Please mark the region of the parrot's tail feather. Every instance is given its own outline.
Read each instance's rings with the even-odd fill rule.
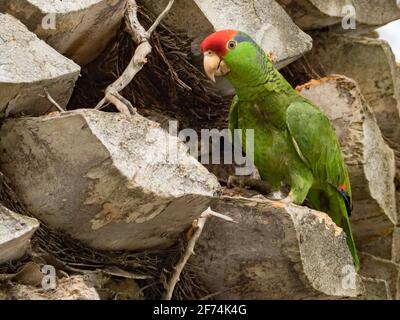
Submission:
[[[349,219],[344,218],[342,223],[341,226],[345,233],[346,233],[347,239],[347,244],[351,253],[352,254],[355,268],[355,271],[358,272],[359,270],[360,264],[354,239],[353,237]]]
[[[325,190],[319,190],[311,189],[307,197],[311,203],[313,208],[327,213],[334,222],[337,225],[342,228],[346,234],[348,247],[353,259],[356,272],[359,270],[359,259],[349,220],[348,213],[351,209],[351,201],[349,196],[346,191],[342,192],[339,192],[334,188],[330,186]]]
[[[352,205],[350,196],[346,191],[342,189],[343,190],[339,190],[339,192],[343,198],[345,203],[346,209],[349,218],[351,216],[352,210]]]

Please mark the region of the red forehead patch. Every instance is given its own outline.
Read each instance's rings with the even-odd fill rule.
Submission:
[[[228,53],[227,46],[228,41],[232,39],[238,32],[239,31],[233,30],[221,30],[223,31],[218,31],[208,36],[201,44],[201,52],[203,53],[209,50],[211,50],[220,56],[224,56]]]

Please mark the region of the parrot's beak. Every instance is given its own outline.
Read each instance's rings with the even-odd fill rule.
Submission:
[[[210,50],[204,53],[204,69],[206,74],[208,78],[214,82],[216,82],[215,77],[217,76],[221,76],[225,75],[230,72],[230,70],[226,63],[216,54],[212,51]]]

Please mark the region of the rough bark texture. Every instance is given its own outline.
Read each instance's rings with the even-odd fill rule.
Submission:
[[[10,261],[16,260],[22,257],[26,252],[30,245],[30,240],[33,234],[40,224],[36,219],[20,215],[9,210],[0,204],[0,264]]]
[[[71,96],[74,85],[80,73],[80,67],[60,54],[44,42],[38,39],[36,35],[30,32],[21,22],[9,15],[0,13],[0,113],[4,113],[6,116],[11,115],[23,114],[32,115],[39,115],[55,109],[52,103],[48,101],[45,94],[46,90],[57,102],[61,107],[65,107]]]
[[[390,290],[388,284],[386,280],[362,277],[362,281],[364,290],[364,294],[358,299],[363,300],[391,300],[390,294],[389,291]]]
[[[374,29],[389,22],[400,18],[400,9],[397,5],[395,0],[351,0],[353,1],[339,0],[277,0],[289,14],[297,25],[306,30],[318,29],[330,26],[335,26],[334,30],[344,32],[340,25],[344,17],[353,12],[347,10],[345,5],[354,5],[356,20],[356,31],[361,32],[365,32],[370,29]]]
[[[322,69],[323,75],[334,74],[338,74],[345,75],[353,79],[357,82],[362,93],[374,112],[381,130],[383,134],[392,147],[400,151],[400,129],[398,125],[400,121],[400,107],[399,103],[400,99],[398,70],[393,53],[388,43],[383,40],[364,37],[354,37],[335,35],[328,36],[324,35],[317,41],[314,49],[310,56],[316,58]]]
[[[16,0],[10,1],[4,0],[0,2],[0,12],[6,12],[15,16],[40,38],[45,41],[59,52],[81,65],[86,64],[93,60],[101,53],[116,34],[120,26],[125,11],[126,0],[67,0],[59,1],[37,0]]]
[[[398,296],[399,280],[399,265],[389,260],[379,258],[370,254],[366,253],[361,253],[360,256],[361,266],[360,273],[365,277],[374,279],[378,279],[386,281],[388,290],[388,295],[389,299],[398,300],[400,297]]]
[[[85,281],[83,276],[71,276],[73,277],[63,278],[58,280],[56,289],[51,290],[22,284],[12,285],[7,286],[2,290],[0,287],[0,299],[13,300],[101,300],[95,288],[88,286]]]
[[[92,110],[80,110],[37,118],[25,118],[6,121],[0,130],[0,144],[3,151],[0,156],[0,168],[12,180],[14,188],[31,213],[52,227],[63,231],[95,248],[113,250],[129,249],[134,250],[170,246],[180,235],[210,204],[219,191],[219,185],[215,177],[189,155],[183,143],[160,128],[158,124],[136,114],[130,120],[121,114],[104,113]]]
[[[228,198],[223,198],[213,206],[213,209],[234,219],[237,223],[222,222],[210,217],[195,250],[195,254],[190,261],[202,270],[199,276],[212,293],[218,293],[215,298],[224,299],[294,299],[355,297],[361,293],[358,280],[354,273],[354,287],[346,287],[346,277],[352,268],[352,258],[346,244],[345,234],[332,221],[326,214],[303,207],[285,206],[278,202],[272,202],[268,200]]]
[[[400,299],[400,241],[399,218],[400,198],[400,71],[389,46],[371,29],[400,17],[400,10],[393,0],[254,0],[161,0],[140,0],[137,7],[135,0],[22,0],[10,1],[0,0],[0,119],[0,162],[0,169],[9,179],[0,174],[0,202],[15,212],[35,216],[40,222],[0,207],[0,299],[153,299],[163,297],[179,299],[210,298],[257,299]],[[262,47],[284,75],[294,85],[305,84],[298,90],[327,113],[337,132],[351,177],[354,205],[351,221],[361,259],[360,275],[355,274],[345,235],[326,214],[302,207],[267,200],[254,190],[244,190],[242,185],[233,189],[223,189],[224,195],[220,200],[220,186],[212,170],[224,184],[235,166],[212,164],[206,168],[188,154],[184,143],[164,130],[170,119],[179,119],[179,129],[192,128],[192,134],[204,129],[226,129],[232,89],[226,82],[209,83],[202,70],[199,43],[208,33],[228,27],[249,33]],[[104,89],[121,76],[129,62],[145,65],[121,94],[137,109],[131,118],[120,114],[81,109],[94,107],[104,95]],[[42,264],[56,267],[57,288],[47,291],[43,286]],[[127,32],[121,27],[125,4],[138,10],[139,15]],[[356,29],[343,29],[344,5],[352,4],[356,12]],[[151,36],[145,33],[169,2],[173,8]],[[202,220],[193,222],[210,206],[224,216],[209,218],[202,230]],[[138,46],[153,46],[147,61],[133,56]],[[57,104],[77,111],[51,114]],[[66,57],[82,65],[95,60],[82,68],[82,78],[75,83],[81,68]],[[32,235],[32,249],[24,255]],[[213,145],[213,153],[222,151],[222,147]],[[233,218],[238,223],[226,222],[226,216]],[[206,155],[210,151],[199,148]]]

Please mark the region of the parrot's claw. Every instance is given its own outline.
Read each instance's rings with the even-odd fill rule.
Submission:
[[[227,187],[230,189],[237,187],[240,188],[253,190],[258,192],[264,195],[270,194],[272,189],[270,185],[266,182],[261,180],[253,179],[248,177],[230,176],[229,177],[227,183]]]
[[[231,189],[235,187],[235,177],[233,176],[229,176],[227,183],[227,188]]]
[[[249,182],[250,184],[250,179],[247,177],[229,176],[227,183],[227,187],[230,189],[232,189],[236,187],[241,188],[250,188]]]
[[[291,204],[293,204],[294,201],[291,195],[287,196],[286,198],[279,200],[279,202],[285,205],[285,206]]]

